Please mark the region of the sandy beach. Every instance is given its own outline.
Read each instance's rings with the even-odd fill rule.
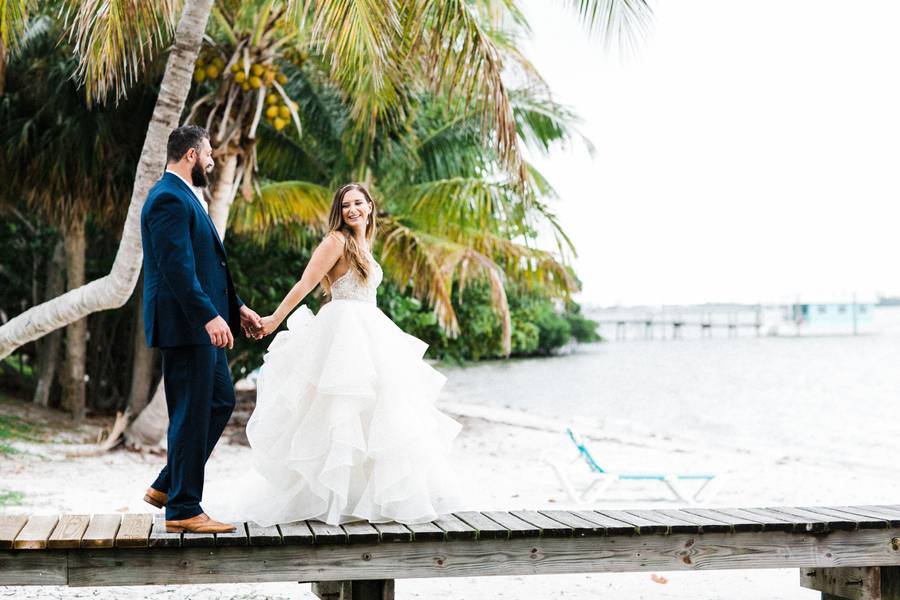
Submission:
[[[585,426],[582,433],[589,437],[596,453],[612,462],[627,459],[632,468],[681,469],[701,467],[718,473],[723,482],[711,506],[889,502],[900,493],[899,480],[859,472],[835,478],[834,464],[806,457],[786,455],[774,446],[730,450],[702,446],[694,437],[614,432]],[[0,460],[0,488],[21,491],[21,501],[6,512],[39,513],[144,512],[151,510],[140,498],[164,460],[162,456],[119,450],[94,456],[76,456],[92,452],[100,427],[109,421],[96,419],[78,429],[64,428],[65,418],[55,414],[43,440],[13,442],[16,452]],[[543,458],[572,459],[571,446],[562,434],[565,422],[514,410],[444,401],[441,408],[465,425],[455,448],[455,459],[470,486],[471,509],[575,508]],[[796,569],[785,570],[657,573],[403,580],[397,583],[397,598],[462,599],[504,598],[576,599],[611,598],[812,599],[818,595],[798,587]],[[0,597],[31,598],[313,598],[308,584],[287,583],[242,585],[153,586],[120,588],[0,588]],[[206,497],[227,493],[230,477],[246,468],[249,451],[240,441],[241,433],[237,426],[227,431],[208,464]],[[664,508],[677,505],[660,486],[624,485],[612,488],[596,506]],[[5,413],[49,418],[32,406],[17,402],[0,404]],[[590,481],[587,471],[577,462],[567,471],[579,487]]]

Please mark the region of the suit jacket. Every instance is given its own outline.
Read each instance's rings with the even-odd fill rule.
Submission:
[[[192,189],[175,174],[166,173],[150,190],[141,214],[144,279],[143,291],[145,337],[150,347],[168,347],[192,345],[212,345],[204,325],[221,314],[236,337],[240,332],[239,308],[244,304],[235,292],[224,247],[213,223],[198,201]]]

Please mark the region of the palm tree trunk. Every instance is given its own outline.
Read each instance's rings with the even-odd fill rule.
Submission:
[[[37,363],[36,368],[38,375],[37,383],[33,399],[34,403],[44,407],[48,406],[50,394],[57,372],[62,333],[59,329],[37,341]],[[47,267],[47,279],[43,297],[47,299],[57,296],[65,291],[65,284],[63,275],[65,266],[63,242],[59,241],[56,245],[50,263]]]
[[[140,414],[148,404],[156,362],[157,352],[147,346],[143,325],[143,297],[139,290],[135,307],[135,314],[134,321],[132,374],[128,405],[128,412],[134,416]],[[139,280],[138,291],[141,286]]]
[[[211,200],[209,204],[209,214],[219,234],[220,238],[224,241],[229,212],[236,194],[235,183],[235,178],[237,170],[238,158],[237,154],[227,154],[220,160],[221,166],[214,185],[211,191]]]
[[[142,257],[140,233],[140,213],[149,189],[164,170],[167,139],[171,130],[178,126],[191,85],[194,65],[214,0],[195,0],[184,4],[153,115],[149,126],[136,172],[135,182],[122,237],[112,269],[108,275],[30,309],[0,326],[0,360],[17,348],[50,332],[82,319],[93,312],[122,306],[132,294],[140,272]]]
[[[132,423],[124,433],[126,447],[138,450],[157,446],[167,433],[169,421],[164,385],[164,380],[160,379],[151,401]]]
[[[86,317],[69,324],[66,330],[65,359],[63,369],[63,406],[72,413],[73,421],[80,422],[84,419],[86,412],[85,368],[87,344],[87,321]],[[63,228],[67,282],[68,287],[72,289],[80,287],[84,284],[85,270],[86,237],[85,233],[86,215],[73,215]]]

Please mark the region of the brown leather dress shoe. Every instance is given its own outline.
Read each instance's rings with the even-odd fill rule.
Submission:
[[[150,487],[144,495],[143,500],[149,504],[157,508],[164,508],[167,502],[167,494]]]
[[[202,513],[194,517],[183,520],[165,520],[166,531],[170,533],[192,532],[195,533],[229,533],[235,531],[236,527],[233,525],[223,523],[213,520],[204,513]]]

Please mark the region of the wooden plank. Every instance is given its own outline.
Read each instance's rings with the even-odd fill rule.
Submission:
[[[740,516],[730,516],[710,509],[690,507],[681,509],[682,512],[725,522],[729,525],[734,532],[756,532],[763,531],[763,524]]]
[[[305,521],[296,521],[289,523],[281,524],[277,525],[282,537],[283,544],[302,545],[310,545],[314,543],[314,535]]]
[[[80,548],[81,539],[90,521],[90,515],[62,515],[56,527],[48,541],[48,548],[56,549]]]
[[[820,527],[822,531],[845,530],[851,531],[858,529],[857,522],[849,517],[833,517],[796,507],[774,507],[769,510],[794,516],[809,521],[813,531],[817,531]]]
[[[28,521],[28,515],[0,515],[0,549],[12,549],[15,538]]]
[[[101,514],[99,515],[94,515],[82,539],[81,544],[82,548],[112,548],[115,544],[115,539],[121,523],[122,517],[118,514]]]
[[[900,518],[894,517],[888,513],[884,513],[877,509],[868,509],[856,506],[838,506],[831,509],[836,510],[853,515],[858,515],[871,518],[885,520],[889,527],[900,527]]]
[[[800,582],[801,586],[848,600],[882,600],[881,587],[881,573],[879,567],[844,567],[840,568],[830,568],[800,569]]]
[[[856,523],[858,528],[865,529],[883,529],[889,527],[889,522],[882,518],[869,517],[843,512],[830,507],[799,507],[803,509],[831,517],[838,517],[852,520]]]
[[[461,540],[473,540],[477,539],[477,531],[470,526],[451,514],[443,516],[432,522],[445,532],[445,539],[448,541]]]
[[[378,530],[382,542],[409,542],[413,541],[413,533],[408,527],[400,523],[390,522],[392,523],[376,523],[372,525]]]
[[[762,525],[764,532],[775,531],[790,532],[794,531],[794,524],[775,515],[766,513],[762,515],[750,509],[730,508],[732,509],[721,509],[717,508],[713,511],[727,515],[732,515],[756,521]]]
[[[117,534],[115,540],[115,546],[128,548],[145,547],[149,546],[149,538],[152,525],[153,514],[148,513],[140,514],[124,514]]]
[[[683,534],[695,534],[700,533],[699,527],[695,524],[677,516],[672,516],[661,511],[651,510],[626,510],[627,513],[652,522],[656,522],[668,528],[668,533]]]
[[[279,545],[283,543],[278,527],[276,525],[263,527],[251,521],[246,523],[250,546],[262,546]]]
[[[250,543],[247,524],[243,522],[234,523],[236,528],[234,532],[224,533],[219,533],[215,534],[215,544],[218,546],[248,546]]]
[[[366,521],[357,521],[344,524],[342,526],[347,536],[348,543],[355,544],[368,544],[377,543],[381,540],[378,530],[374,528],[371,524]]]
[[[796,532],[812,532],[814,533],[825,532],[824,522],[812,523],[807,519],[798,517],[782,512],[769,509],[759,508],[745,508],[744,511],[748,513],[756,514],[765,519],[778,520],[791,524],[791,531]]]
[[[17,536],[13,545],[14,549],[21,550],[29,550],[46,549],[48,544],[48,540],[58,522],[58,517],[54,515],[32,515]]]
[[[541,529],[505,511],[487,511],[482,513],[509,531],[509,539],[540,538]]]
[[[668,526],[657,522],[648,520],[627,512],[618,510],[604,510],[600,511],[594,511],[599,514],[615,520],[627,523],[636,528],[639,535],[656,534],[664,534],[668,533]]]
[[[893,518],[900,518],[900,507],[893,505],[874,505],[872,506],[864,505],[863,508],[870,508],[875,509],[879,511],[884,514],[889,515]]]
[[[529,575],[560,573],[689,571],[699,570],[894,565],[900,563],[900,543],[896,550],[890,540],[900,537],[900,528],[831,532],[826,535],[801,532],[793,533],[780,532],[605,536],[565,538],[483,540],[478,542],[307,546],[301,549],[295,546],[184,548],[174,552],[149,549],[80,550],[69,554],[69,585],[103,585],[255,582],[270,581],[304,581]]]
[[[872,507],[883,511],[888,513],[893,514],[900,516],[900,505],[872,505]]]
[[[620,520],[614,519],[593,511],[583,510],[578,511],[572,511],[572,514],[604,527],[607,535],[633,535],[638,533],[638,528],[635,526]]]
[[[574,537],[581,537],[602,535],[606,535],[606,528],[593,521],[588,520],[576,515],[572,512],[560,510],[543,510],[539,512],[543,515],[561,523],[566,526],[572,529]]]
[[[308,520],[307,524],[312,532],[315,544],[336,544],[347,543],[347,536],[345,531],[341,528],[337,526],[332,526],[320,521],[314,520]]]
[[[165,526],[165,515],[161,514],[156,514],[153,518],[152,526],[149,538],[149,547],[180,547],[182,544],[182,533],[171,533],[166,531]]]
[[[446,538],[446,534],[443,529],[434,524],[435,523],[430,523],[409,524],[408,527],[413,535],[413,540],[417,542],[436,541],[441,541]]]
[[[0,550],[0,586],[63,585],[68,584],[67,569],[67,550],[46,550],[38,552],[25,552],[10,550]],[[13,589],[5,593],[12,599],[18,596]]]
[[[479,512],[471,511],[464,512],[453,513],[457,517],[473,528],[477,530],[479,540],[490,539],[509,539],[509,530],[488,517]]]
[[[807,517],[811,519],[817,518],[825,523],[825,531],[834,531],[838,530],[849,531],[854,531],[859,529],[859,520],[853,518],[849,515],[834,516],[813,508],[805,508],[798,506],[793,506],[776,509],[800,517]]]
[[[541,537],[572,537],[575,529],[535,511],[520,510],[522,511],[511,511],[511,514],[537,527],[541,530]]]
[[[706,516],[690,513],[683,510],[673,510],[661,509],[654,512],[676,519],[690,523],[698,528],[700,533],[724,533],[733,531],[732,526],[724,521],[725,517],[714,518]],[[675,532],[674,527],[671,531]]]
[[[201,533],[184,531],[182,535],[182,547],[211,547],[216,546],[216,536],[212,533]]]

